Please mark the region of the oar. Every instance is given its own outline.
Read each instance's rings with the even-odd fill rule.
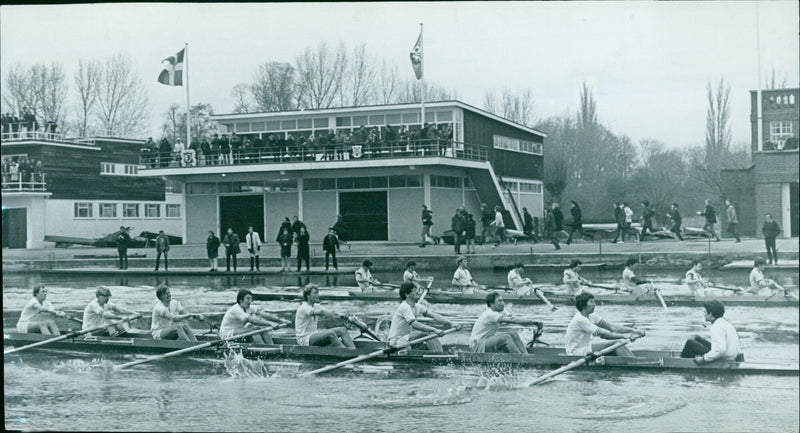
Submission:
[[[662,306],[665,312],[669,311],[668,310],[666,304],[662,295],[660,291],[660,289],[656,288],[655,287],[651,282],[650,285],[652,289],[653,289],[655,294]]]
[[[610,353],[623,346],[624,346],[638,338],[638,336],[634,336],[629,339],[622,340],[596,353],[591,353],[560,368],[549,373],[543,375],[525,384],[528,387],[541,383],[553,377],[580,366],[599,357]]]
[[[51,343],[64,340],[104,329],[124,323],[142,316],[138,314],[133,316],[100,326],[95,327],[85,330],[77,331],[57,336],[53,338],[17,348],[13,348],[3,352],[6,355],[41,346]]]
[[[375,340],[376,341],[380,342],[381,338],[376,334],[372,331],[369,328],[364,322],[354,315],[350,316],[345,319],[356,326],[359,330],[359,331]]]
[[[194,351],[227,341],[246,337],[264,332],[272,331],[285,325],[282,323],[270,327],[266,327],[236,335],[228,337],[224,337],[208,342],[160,355],[147,358],[119,365],[112,368],[116,371],[137,365],[153,361],[155,361],[175,356]]]
[[[379,286],[388,287],[392,289],[399,289],[400,287],[401,286],[397,284],[385,283],[381,283],[377,285]]]
[[[538,288],[534,288],[534,294],[546,304],[551,310],[552,311],[556,311],[557,309],[545,296],[543,292]]]
[[[406,343],[398,346],[389,346],[371,353],[358,356],[349,360],[344,361],[315,370],[301,374],[303,376],[314,375],[336,369],[359,362],[374,358],[382,355],[396,352],[410,346],[421,343],[458,330],[461,327],[455,327],[435,334],[431,334]]]
[[[738,293],[743,291],[742,289],[734,287],[720,285],[714,284],[716,285],[711,285],[707,286],[707,288],[718,289],[732,291]]]
[[[585,284],[586,286],[591,287],[603,289],[613,291],[618,291],[621,289],[618,287],[616,287],[601,285],[594,283],[590,283],[592,284]]]

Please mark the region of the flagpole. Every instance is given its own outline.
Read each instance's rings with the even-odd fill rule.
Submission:
[[[758,82],[757,97],[757,117],[757,146],[755,150],[759,151],[763,150],[763,131],[762,108],[762,91],[761,76],[760,39],[759,14],[758,0],[755,3],[755,9],[757,45],[757,60],[758,76],[757,84]]]
[[[420,54],[421,68],[422,72],[421,85],[421,128],[423,128],[426,122],[425,111],[425,95],[426,91],[425,84],[424,61],[424,50],[422,46],[421,47]],[[420,23],[420,35],[421,45],[425,45],[424,44],[423,29],[423,23]],[[423,141],[426,137],[422,137]]]
[[[189,89],[188,58],[188,43],[185,43],[183,73],[185,81],[186,99],[186,119],[187,133],[186,148],[187,150],[191,148],[191,130],[190,107]]]

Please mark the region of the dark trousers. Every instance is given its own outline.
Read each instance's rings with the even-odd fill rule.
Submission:
[[[582,229],[582,225],[572,225],[571,228],[566,244],[570,244],[572,241],[572,237],[575,232],[576,232],[580,233],[583,238],[587,238],[592,240],[593,241],[594,239],[592,235],[584,232]]]
[[[767,236],[769,237],[765,237],[765,244],[767,252],[769,263],[773,263],[773,261],[776,265],[778,261],[778,257],[776,249],[776,237],[772,236]]]
[[[302,261],[305,261],[307,271],[311,270],[310,269],[310,260],[309,255],[307,252],[303,254],[302,255],[299,251],[297,257],[297,270],[300,271],[301,267]],[[334,262],[334,267],[336,267],[336,262]]]
[[[328,270],[329,268],[329,257],[333,257],[332,258],[333,267],[338,270],[337,258],[336,257],[336,252],[335,250],[331,251],[326,250],[325,253],[325,269]]]
[[[119,269],[127,269],[128,265],[128,263],[127,248],[123,249],[118,249],[119,259]],[[773,240],[774,242],[774,237]]]
[[[709,238],[713,237],[714,239],[719,240],[719,238],[714,230],[714,227],[715,223],[712,223],[707,221],[703,227],[703,230],[709,233]]]
[[[464,242],[462,233],[454,232],[454,251],[457,255],[461,253],[461,249],[460,248]]]
[[[250,271],[254,271],[254,265],[256,270],[260,270],[260,267],[259,256],[251,256],[250,259]],[[234,268],[235,270],[235,266],[234,264]]]
[[[684,240],[681,234],[680,229],[680,224],[673,224],[670,230],[673,233],[677,236],[679,240],[683,241]]]
[[[707,340],[697,336],[693,338],[688,340],[687,340],[683,349],[681,353],[681,358],[693,358],[696,356],[705,354],[711,350],[711,343]]]
[[[737,227],[739,223],[729,223],[727,229],[728,232],[735,237],[737,243],[741,241],[741,235],[738,231]]]
[[[556,249],[560,249],[560,246],[557,234],[559,232],[555,230],[554,230],[550,232],[550,242],[554,245]]]
[[[233,268],[235,272],[237,269],[237,254],[235,253],[230,252],[226,252],[226,270],[230,272],[231,262],[231,256],[233,259]]]
[[[157,252],[156,264],[155,269],[156,271],[159,270],[160,260],[162,253],[164,257],[164,265],[165,271],[168,270],[168,253],[167,251],[163,251],[161,252]]]
[[[640,240],[643,240],[645,235],[649,229],[649,231],[652,235],[655,232],[653,228],[652,221],[651,219],[648,219],[644,221],[643,226],[641,232]]]
[[[621,236],[622,241],[624,242],[625,233],[626,227],[625,223],[617,223],[617,224],[614,241],[613,239],[612,243],[616,243]]]

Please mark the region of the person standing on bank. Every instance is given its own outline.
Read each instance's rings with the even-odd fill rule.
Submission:
[[[127,269],[128,265],[128,260],[127,251],[130,244],[131,239],[128,233],[128,229],[121,225],[120,231],[116,239],[116,246],[118,251],[119,257],[119,269],[122,270]]]
[[[771,214],[767,213],[765,216],[765,221],[762,227],[762,232],[764,236],[769,264],[778,264],[778,257],[776,249],[776,238],[782,232],[781,228],[776,221],[774,221]]]
[[[613,204],[614,210],[613,210],[616,227],[615,237],[612,243],[617,243],[621,236],[621,243],[624,243],[625,233],[625,215],[621,203],[615,202]]]
[[[737,243],[741,243],[741,235],[737,229],[738,223],[738,219],[736,210],[732,202],[726,199],[725,203],[727,207],[726,210],[726,217],[728,222],[727,231],[735,237]]]
[[[222,243],[223,243],[225,247],[226,257],[226,272],[230,272],[231,258],[233,259],[233,268],[235,273],[237,270],[237,256],[240,252],[240,239],[237,234],[233,232],[232,228],[229,227],[226,234],[223,239]]]
[[[475,246],[476,224],[472,214],[464,210],[463,214],[465,218],[465,234],[464,238],[467,250],[467,254],[475,254]]]
[[[419,247],[426,247],[427,241],[427,237],[431,236],[431,226],[434,225],[433,220],[433,211],[428,209],[426,205],[422,204],[422,213],[421,217],[422,223],[422,234],[421,232],[422,241]]]
[[[287,271],[290,267],[291,247],[293,243],[293,237],[289,228],[283,227],[282,231],[275,240],[280,246],[281,272]]]
[[[500,242],[505,241],[505,226],[502,212],[502,208],[497,204],[494,209],[495,215],[493,222],[491,223],[494,227],[495,231],[495,242],[494,247],[499,246]]]
[[[466,222],[463,216],[461,207],[455,210],[455,213],[451,220],[451,228],[454,233],[454,252],[457,256],[461,254],[461,249],[460,247],[463,242],[464,236],[464,232],[466,228]]]
[[[717,213],[716,209],[712,205],[710,199],[705,199],[705,209],[702,211],[698,211],[697,214],[705,217],[705,223],[702,229],[708,233],[709,233],[709,239],[713,237],[718,243],[720,240],[719,236],[715,233],[715,225],[717,222]]]
[[[158,235],[155,241],[155,248],[157,253],[157,257],[156,262],[155,271],[159,271],[160,259],[163,253],[164,259],[164,265],[165,271],[168,271],[168,252],[170,248],[169,239],[165,234],[163,230],[160,230]]]
[[[208,259],[209,259],[211,268],[210,268],[209,272],[217,272],[217,268],[218,250],[221,244],[220,240],[213,231],[209,231],[207,240],[206,244],[207,252]]]
[[[332,257],[332,263],[335,270],[338,270],[337,258],[336,257],[336,252],[338,248],[338,239],[334,231],[333,227],[328,228],[328,234],[323,238],[322,247],[323,251],[325,251],[325,270],[328,271],[329,269],[329,257]]]
[[[254,271],[254,265],[256,270],[260,270],[260,255],[261,243],[260,235],[254,231],[252,226],[248,226],[248,233],[245,235],[247,248],[250,255],[250,272]]]
[[[297,271],[299,272],[301,269],[302,262],[305,261],[307,271],[310,271],[310,255],[309,246],[310,236],[305,226],[306,225],[301,226],[297,235],[296,234],[297,248]]]

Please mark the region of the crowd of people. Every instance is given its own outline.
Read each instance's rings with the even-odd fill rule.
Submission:
[[[36,114],[27,107],[24,107],[21,113],[7,112],[2,114],[1,118],[2,129],[2,133],[6,134],[10,133],[15,136],[22,132],[29,132],[40,131],[40,126],[42,127],[41,132],[50,133],[56,133],[58,127],[58,123],[54,121],[45,121],[43,125],[40,125],[37,119]]]
[[[391,151],[425,155],[436,154],[444,155],[452,144],[453,130],[450,124],[426,124],[419,129],[406,126],[364,127],[312,132],[274,133],[261,138],[256,134],[215,134],[210,139],[204,138],[187,147],[179,137],[172,143],[165,137],[157,144],[150,136],[142,148],[143,161],[151,167],[225,165],[262,162],[266,159],[291,160],[339,160],[357,158],[377,152]]]
[[[12,188],[20,184],[31,184],[44,182],[44,174],[42,161],[33,158],[25,157],[9,157],[2,160],[2,183],[4,188]]]

